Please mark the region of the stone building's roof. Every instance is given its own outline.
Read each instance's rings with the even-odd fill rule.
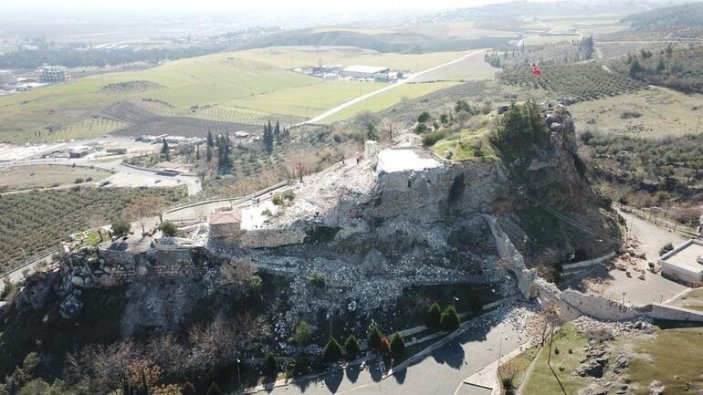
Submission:
[[[218,212],[214,212],[210,214],[208,222],[211,225],[230,224],[237,223],[241,223],[241,212],[237,210],[231,210],[233,211]]]

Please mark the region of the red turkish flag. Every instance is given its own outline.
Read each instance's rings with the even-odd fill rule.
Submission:
[[[541,72],[540,68],[537,67],[535,63],[533,63],[532,66],[532,73],[536,76],[541,76]]]

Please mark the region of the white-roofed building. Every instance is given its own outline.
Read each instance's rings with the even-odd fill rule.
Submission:
[[[695,283],[703,281],[703,241],[690,239],[666,254],[660,257],[659,262],[662,268],[662,273],[667,276],[688,283]]]

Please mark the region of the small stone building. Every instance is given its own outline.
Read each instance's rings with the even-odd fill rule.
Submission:
[[[228,211],[215,211],[210,214],[208,219],[208,223],[210,230],[210,237],[216,238],[235,237],[242,233],[241,226],[241,212],[237,210],[230,210]]]
[[[682,244],[666,254],[660,257],[659,262],[661,265],[663,274],[671,278],[688,283],[695,283],[703,281],[703,241],[692,239]]]

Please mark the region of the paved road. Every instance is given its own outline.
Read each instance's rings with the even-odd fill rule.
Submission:
[[[343,372],[332,373],[317,381],[309,381],[276,388],[269,392],[276,394],[397,394],[401,395],[414,394],[483,394],[491,392],[463,384],[464,380],[496,360],[500,351],[505,354],[519,347],[521,343],[519,336],[510,323],[502,322],[467,331],[455,341],[435,351],[428,357],[407,369],[383,380],[379,369],[375,366],[360,371],[358,367],[350,368]],[[478,319],[488,321],[484,316]]]
[[[413,74],[406,79],[380,89],[358,97],[333,108],[307,121],[303,122],[303,124],[314,124],[320,122],[326,118],[352,106],[375,96],[397,88],[403,85],[411,82],[424,75],[449,66],[453,65],[479,53],[486,51],[482,49],[474,51],[459,58],[421,71]]]

